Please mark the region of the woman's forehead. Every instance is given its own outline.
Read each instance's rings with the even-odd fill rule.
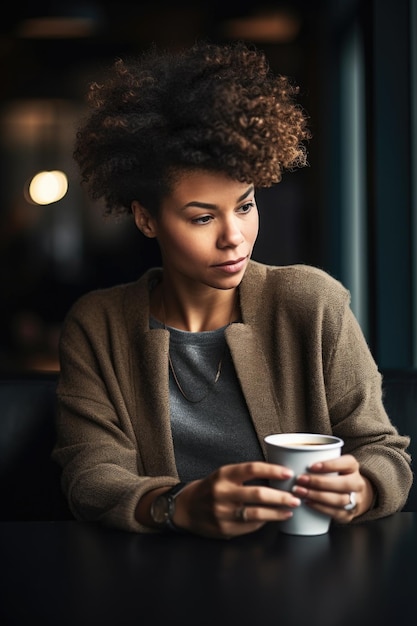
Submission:
[[[170,187],[170,195],[178,200],[182,199],[185,204],[191,201],[198,200],[206,202],[210,202],[210,198],[214,200],[225,196],[226,195],[232,197],[237,201],[253,189],[253,185],[247,182],[237,181],[224,172],[216,172],[205,170],[185,170],[177,173]]]

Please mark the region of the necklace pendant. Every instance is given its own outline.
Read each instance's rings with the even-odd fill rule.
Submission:
[[[177,373],[174,367],[170,353],[168,350],[168,360],[170,369],[175,383],[182,396],[189,402],[195,404],[199,403],[206,399],[214,388],[220,378],[225,350],[226,350],[226,342],[223,350],[222,355],[218,364],[216,375],[214,381],[208,386],[206,391],[201,397],[195,398],[191,398],[184,390],[182,385],[179,380]]]

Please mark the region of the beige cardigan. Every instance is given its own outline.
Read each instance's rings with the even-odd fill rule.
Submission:
[[[291,431],[333,433],[345,441],[344,452],[354,454],[378,492],[376,507],[359,519],[372,519],[393,513],[404,506],[412,481],[407,437],[400,436],[386,415],[381,398],[381,377],[349,304],[349,293],[340,283],[321,270],[304,265],[277,267],[268,266],[251,261],[240,286],[241,322],[227,328],[226,335],[239,380],[260,442],[264,450],[263,437],[274,432]],[[61,371],[58,390],[57,441],[53,456],[63,468],[62,483],[74,516],[83,520],[99,520],[108,525],[132,531],[152,532],[134,520],[135,507],[142,494],[155,487],[173,484],[178,481],[169,419],[168,362],[169,331],[149,328],[149,282],[160,276],[161,269],[152,269],[136,282],[92,292],[80,298],[68,314],[63,327],[60,346]]]

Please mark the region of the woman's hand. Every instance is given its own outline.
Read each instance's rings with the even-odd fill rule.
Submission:
[[[249,481],[258,480],[286,480],[293,475],[291,471],[281,466],[263,462],[250,462],[224,466],[203,479],[191,482],[177,497],[174,521],[180,528],[206,537],[229,538],[249,533],[259,529],[267,522],[286,520],[292,516],[292,510],[301,504],[301,500],[296,495],[267,486],[244,484]]]
[[[369,480],[360,473],[360,467],[358,461],[351,455],[342,455],[336,459],[314,464],[309,469],[311,473],[297,476],[296,484],[293,488],[293,493],[298,496],[307,504],[316,510],[331,516],[338,523],[348,523],[354,518],[366,512],[372,505],[374,498],[374,490]],[[349,504],[351,492],[355,494],[356,506],[351,510],[347,510],[343,507]],[[325,473],[337,472],[337,475],[326,476]]]

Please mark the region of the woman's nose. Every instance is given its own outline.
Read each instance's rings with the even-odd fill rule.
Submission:
[[[232,218],[232,219],[225,220],[222,224],[218,239],[219,247],[226,247],[231,246],[235,247],[242,243],[244,239],[239,223],[236,219]]]

